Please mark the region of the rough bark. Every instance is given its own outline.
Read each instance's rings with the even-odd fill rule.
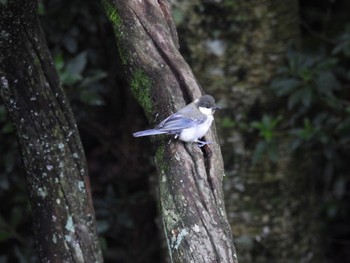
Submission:
[[[297,165],[291,159],[287,149],[287,142],[280,143],[277,163],[273,164],[266,159],[254,166],[251,161],[254,150],[254,143],[258,138],[250,132],[249,123],[260,118],[263,114],[272,110],[279,102],[272,96],[269,84],[278,67],[282,65],[288,48],[300,41],[297,1],[255,0],[241,1],[198,1],[184,2],[177,6],[184,12],[181,28],[182,38],[187,46],[194,70],[201,82],[207,84],[207,89],[220,96],[227,106],[224,113],[217,117],[219,123],[223,124],[220,128],[227,175],[225,183],[227,210],[234,234],[241,262],[322,262],[322,251],[318,250],[318,221],[314,220],[317,210],[307,175],[303,174],[307,161]],[[232,126],[224,127],[224,122],[220,120],[221,115],[230,119]],[[213,47],[219,42],[221,53]]]
[[[160,202],[165,233],[172,262],[237,262],[236,252],[233,244],[231,230],[227,220],[223,200],[222,181],[224,174],[222,157],[216,138],[215,127],[209,133],[206,139],[213,142],[210,147],[212,155],[194,145],[172,140],[169,144],[169,138],[157,137],[152,140],[156,148],[155,159],[159,176]],[[178,45],[176,31],[171,15],[170,5],[168,1],[106,0],[103,3],[114,28],[120,56],[133,93],[143,107],[151,125],[154,125],[196,98],[200,97],[203,92],[200,88],[191,70],[178,51]]]
[[[16,129],[16,133],[22,155],[33,214],[34,226],[39,262],[102,262],[102,256],[97,237],[86,162],[76,124],[67,99],[62,88],[44,39],[36,13],[36,1],[0,1],[0,96],[7,108],[11,119]]]

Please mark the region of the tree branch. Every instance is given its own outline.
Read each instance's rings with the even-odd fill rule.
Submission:
[[[214,143],[211,145],[212,157],[204,156],[202,151],[196,145],[186,144],[177,141],[167,144],[163,137],[153,139],[156,147],[155,156],[159,178],[160,200],[164,226],[172,262],[237,262],[236,252],[233,244],[231,230],[226,217],[223,198],[222,183],[224,172],[222,158],[214,126],[206,137]],[[179,52],[175,27],[170,15],[170,5],[168,1],[106,0],[102,2],[114,28],[119,51],[128,81],[135,96],[143,107],[150,122],[153,125],[203,94],[190,68]]]

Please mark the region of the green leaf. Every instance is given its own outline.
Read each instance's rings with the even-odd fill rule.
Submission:
[[[5,134],[12,133],[14,130],[14,128],[12,124],[8,121],[9,122],[6,122],[4,126],[2,128],[2,132]]]
[[[346,193],[346,189],[347,181],[345,178],[340,178],[335,182],[334,186],[334,190],[333,190],[336,197],[340,199],[340,198],[344,197]]]
[[[104,105],[104,101],[100,95],[95,91],[89,90],[90,89],[85,89],[80,92],[80,100],[87,104],[97,106]]]
[[[305,107],[309,107],[311,105],[313,94],[312,88],[307,86],[306,87],[299,90],[294,93],[289,97],[288,104],[288,108],[289,110],[293,108],[296,105],[302,102]]]
[[[38,14],[43,16],[43,14],[44,16],[46,12],[45,11],[45,7],[43,1],[38,1],[37,12]]]
[[[257,121],[255,121],[251,123],[251,127],[259,130],[262,128],[262,123]]]
[[[347,29],[344,34],[340,36],[339,40],[339,44],[332,50],[332,55],[339,55],[337,54],[342,53],[347,57],[349,57],[350,55],[350,34],[349,29]]]
[[[302,101],[305,107],[309,107],[311,104],[312,99],[313,95],[313,92],[311,88],[309,87],[307,87],[302,90],[303,94],[302,97]]]
[[[260,141],[262,142],[259,142],[256,146],[253,156],[252,160],[253,164],[256,164],[260,159],[261,161],[262,156],[265,154],[266,154],[267,147],[267,143],[264,141]]]
[[[178,8],[175,7],[173,10],[173,16],[174,20],[177,25],[181,24],[184,20],[184,15],[183,11],[182,11]]]
[[[84,78],[80,84],[79,87],[86,87],[93,83],[97,82],[102,79],[106,77],[107,75],[107,73],[103,71],[94,71],[92,75]]]
[[[79,75],[73,75],[67,72],[64,72],[60,74],[60,78],[62,83],[66,85],[72,85],[78,82],[82,79],[82,77],[79,73]]]
[[[327,206],[326,213],[327,211],[327,215],[329,218],[333,218],[337,215],[339,207],[339,206],[333,202],[334,203],[329,203]]]
[[[337,125],[336,129],[336,133],[341,136],[349,135],[350,133],[350,117],[349,117],[345,119]]]
[[[252,250],[252,249],[254,245],[255,239],[254,240],[253,236],[246,235],[242,235],[236,239],[237,244],[239,244],[239,246],[248,251]]]
[[[288,78],[290,79],[279,79],[272,82],[272,87],[276,92],[278,96],[288,95],[289,94],[299,86],[301,82],[299,80],[292,78]]]
[[[295,151],[300,148],[302,144],[302,140],[301,140],[297,138],[297,139],[292,140],[292,141],[289,146],[289,147],[291,151]]]
[[[303,98],[304,91],[303,90],[299,90],[297,91],[290,96],[288,100],[288,109],[290,110],[297,104],[301,103]]]
[[[299,128],[291,129],[289,132],[290,135],[295,136],[297,137],[297,141],[298,140],[302,139],[303,141],[308,140],[310,140],[315,133],[315,129],[309,119],[305,118],[304,121],[304,126],[303,128]]]
[[[341,89],[341,85],[340,84],[332,72],[322,72],[324,73],[320,74],[316,82],[316,86],[318,91],[322,94],[329,96],[333,95],[332,91],[333,92],[335,90],[339,90]]]
[[[263,127],[268,128],[269,128],[273,125],[271,125],[272,121],[272,119],[269,115],[265,114],[264,113],[262,120]]]
[[[63,44],[68,51],[72,54],[76,53],[78,48],[78,44],[76,39],[72,36],[68,34],[66,34],[62,40]]]
[[[0,228],[0,242],[5,242],[11,238],[12,238],[12,235],[10,233],[6,232],[3,232]]]
[[[281,115],[274,118],[266,114],[265,113],[260,122],[256,121],[255,121],[250,124],[252,128],[259,130],[259,134],[264,140],[268,141],[268,142],[272,140],[274,136],[274,131],[278,124],[282,119]]]
[[[79,75],[82,73],[86,66],[87,62],[87,54],[86,52],[82,52],[75,57],[66,64],[66,69],[65,71],[69,74],[74,76]]]
[[[111,227],[111,223],[107,220],[97,220],[96,224],[97,226],[97,232],[100,234],[104,233]]]
[[[230,129],[234,127],[235,125],[234,119],[233,121],[231,118],[227,116],[220,119],[220,126],[223,128]]]
[[[268,144],[268,152],[267,150],[268,156],[270,161],[275,162],[278,160],[278,156],[277,147],[276,143],[272,142]]]
[[[292,50],[288,50],[287,55],[288,62],[289,68],[289,70],[292,75],[296,75],[296,74],[298,67],[298,62],[299,58],[296,52]]]
[[[315,132],[315,130],[311,123],[309,119],[304,119],[304,129],[301,130],[300,136],[305,140],[310,140],[314,134]]]
[[[309,68],[305,68],[307,69],[302,70],[299,75],[302,79],[304,83],[309,83],[314,77],[313,71]]]
[[[58,54],[54,57],[54,63],[57,70],[58,71],[60,72],[64,67],[64,62],[63,55],[60,53]]]

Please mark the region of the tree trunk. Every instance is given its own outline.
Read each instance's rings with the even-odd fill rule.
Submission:
[[[86,162],[76,124],[67,99],[61,86],[36,15],[37,1],[1,1],[0,9],[0,96],[7,108],[11,119],[15,127],[27,178],[27,183],[33,212],[35,235],[40,262],[102,262],[102,256],[97,237]]]
[[[319,248],[319,220],[315,220],[317,209],[309,183],[308,175],[303,174],[308,161],[296,165],[289,154],[286,141],[279,146],[277,163],[273,164],[266,159],[254,166],[251,161],[257,139],[249,128],[250,122],[260,119],[262,115],[274,109],[279,102],[272,95],[269,86],[277,68],[283,65],[287,49],[293,44],[298,45],[300,38],[297,1],[282,1],[270,0],[256,1],[252,0],[242,1],[198,1],[184,2],[177,6],[184,13],[179,27],[180,37],[187,45],[184,49],[188,51],[194,70],[201,82],[206,83],[208,90],[220,96],[227,106],[224,113],[218,116],[222,141],[222,149],[228,175],[225,184],[227,208],[229,217],[236,240],[240,262],[321,262],[322,252]],[[225,120],[219,118],[224,115]]]
[[[214,142],[210,145],[212,156],[208,150],[201,150],[196,144],[187,144],[177,141],[168,142],[169,138],[157,137],[152,141],[156,148],[155,159],[159,176],[160,201],[165,233],[172,262],[237,262],[236,252],[232,240],[231,230],[227,220],[223,201],[222,182],[224,174],[222,158],[214,127],[206,136],[208,140]],[[168,1],[106,0],[103,2],[108,16],[114,27],[120,56],[131,88],[135,96],[144,109],[150,123],[154,125],[186,104],[204,94],[193,75],[191,70],[178,51],[177,36]]]

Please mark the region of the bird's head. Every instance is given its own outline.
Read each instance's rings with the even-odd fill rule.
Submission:
[[[208,115],[213,115],[216,110],[221,108],[215,104],[215,100],[212,96],[208,95],[205,95],[195,101],[196,104],[198,108],[203,114]]]

